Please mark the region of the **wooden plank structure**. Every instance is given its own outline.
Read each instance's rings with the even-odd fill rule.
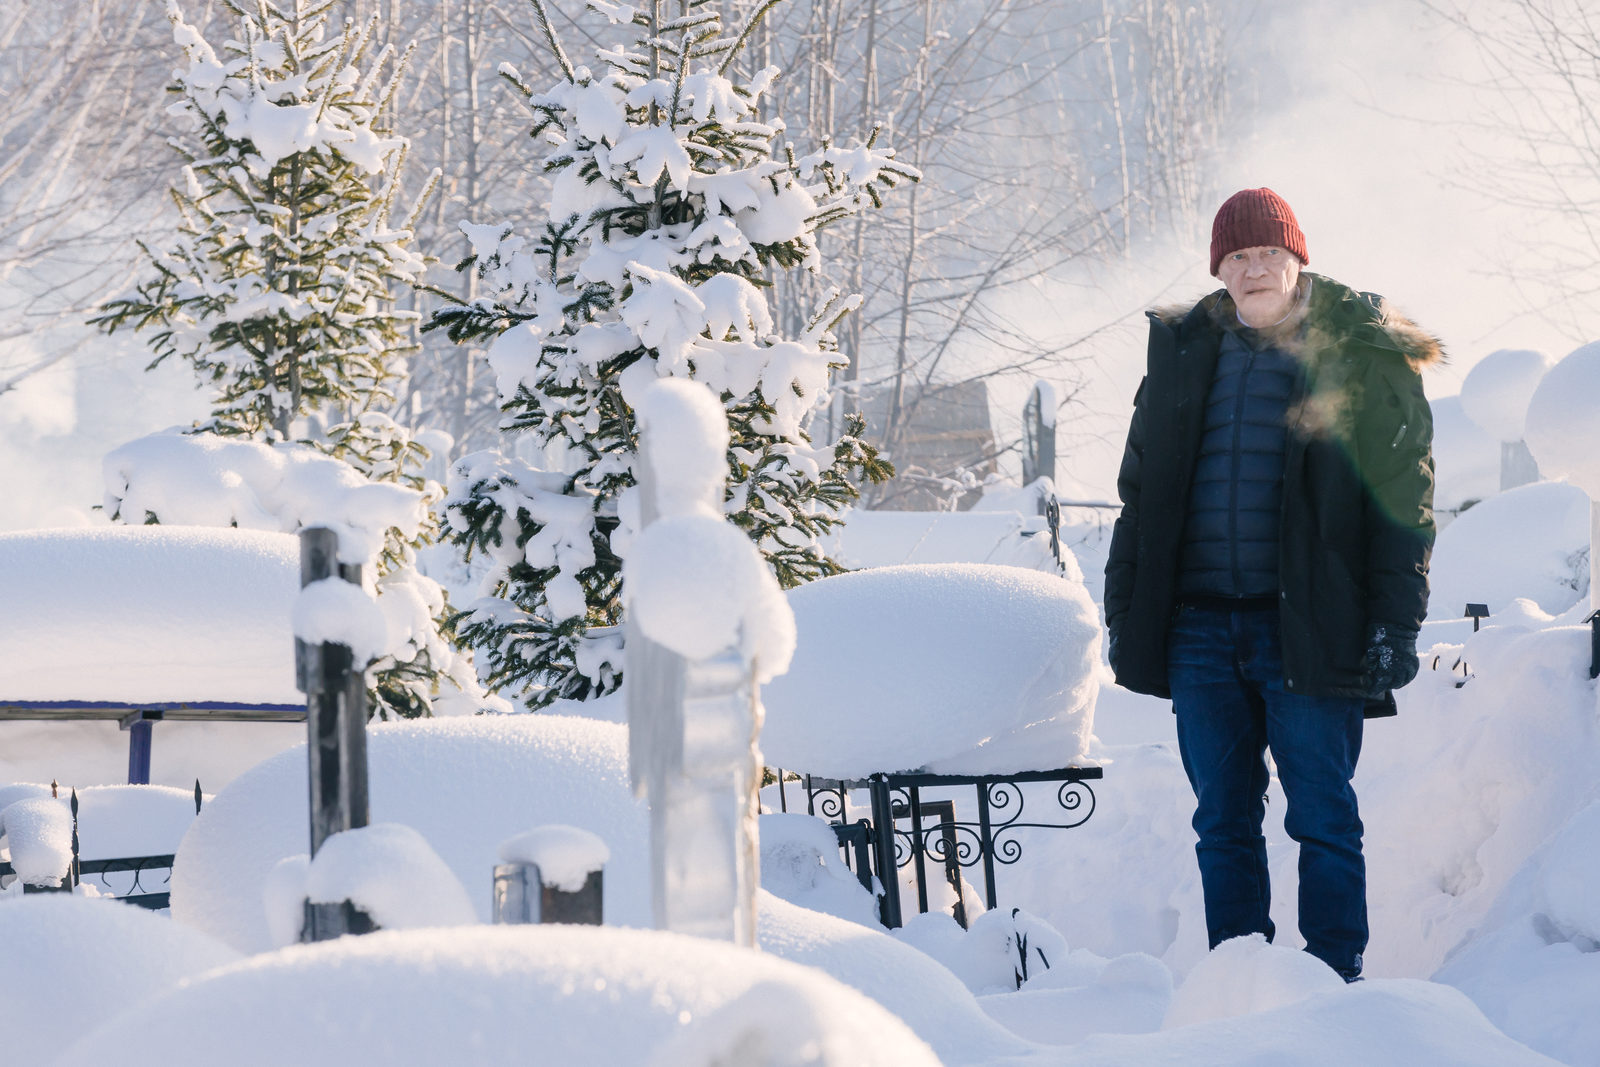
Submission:
[[[128,784],[148,784],[153,746],[153,725],[160,721],[301,722],[307,718],[304,705],[193,701],[185,702],[128,703],[105,701],[2,701],[0,705],[0,721],[118,721],[121,729],[129,733]]]

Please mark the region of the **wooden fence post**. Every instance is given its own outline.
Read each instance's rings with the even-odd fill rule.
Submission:
[[[306,694],[309,771],[310,854],[314,857],[329,835],[369,825],[366,732],[367,713],[364,665],[356,665],[349,645],[329,643],[309,644],[296,638],[297,686]],[[335,576],[358,585],[361,581],[361,566],[338,563],[338,535],[328,528],[312,527],[300,531],[302,586]],[[348,903],[307,905],[302,940],[322,940],[348,933],[365,933]]]

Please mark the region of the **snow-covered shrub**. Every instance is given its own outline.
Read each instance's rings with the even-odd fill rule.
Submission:
[[[475,600],[456,620],[457,633],[487,660],[491,683],[521,691],[533,705],[605,694],[620,686],[621,558],[635,523],[637,425],[633,411],[645,386],[660,376],[688,377],[709,385],[728,410],[726,513],[755,541],[785,587],[839,571],[817,543],[857,493],[852,479],[882,479],[890,470],[859,437],[859,419],[836,441],[812,442],[807,418],[823,404],[836,349],[831,330],[860,300],[831,293],[796,337],[779,333],[762,287],[769,272],[796,267],[821,270],[815,231],[879,200],[881,189],[917,175],[872,142],[842,149],[821,135],[818,148],[798,158],[782,137],[782,121],[761,114],[762,96],[778,73],[772,67],[742,79],[732,69],[745,37],[725,34],[718,14],[702,3],[678,19],[663,18],[663,4],[590,6],[634,30],[631,44],[597,50],[594,66],[574,66],[555,37],[542,2],[533,3],[563,79],[540,93],[506,64],[499,71],[529,105],[554,183],[544,231],[526,236],[497,223],[462,224],[474,251],[462,267],[476,269],[490,296],[442,309],[431,323],[457,340],[489,337],[507,433],[523,433],[568,455],[563,472],[540,471],[499,454],[470,455],[454,468],[445,512],[448,537],[492,561]]]

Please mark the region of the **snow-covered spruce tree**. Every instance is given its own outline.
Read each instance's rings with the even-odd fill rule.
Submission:
[[[216,51],[168,0],[168,17],[184,59],[174,72],[172,112],[185,128],[171,142],[184,164],[171,192],[180,222],[168,247],[142,246],[154,273],[132,293],[108,302],[95,322],[108,332],[127,326],[146,333],[157,364],[173,357],[187,362],[216,390],[212,414],[191,432],[243,438],[283,448],[298,440],[352,466],[367,478],[428,490],[418,471],[427,454],[382,408],[393,400],[391,385],[404,376],[417,314],[395,309],[392,287],[417,283],[427,262],[411,245],[412,218],[392,219],[407,143],[384,120],[407,63],[387,46],[371,55],[378,19],[329,33],[330,0],[219,0],[231,18],[232,38]],[[379,715],[424,716],[442,685],[452,697],[481,692],[469,664],[441,633],[442,621],[373,665],[374,706]],[[379,559],[378,593],[437,604],[440,621],[448,610],[435,584],[415,571],[414,550],[431,532],[425,525],[409,543],[393,528]],[[125,521],[161,519],[127,514]]]
[[[428,328],[445,328],[456,341],[489,336],[507,434],[524,434],[567,457],[559,472],[541,471],[500,453],[477,453],[456,464],[446,504],[445,534],[487,562],[479,598],[453,620],[457,633],[489,666],[489,684],[517,692],[532,705],[605,695],[621,684],[621,557],[638,522],[636,399],[657,376],[689,377],[713,387],[727,406],[730,428],[728,514],[755,541],[785,587],[840,571],[817,542],[858,494],[854,481],[886,479],[893,471],[861,438],[858,417],[835,442],[812,442],[804,423],[825,401],[830,370],[840,364],[831,330],[860,300],[830,292],[799,337],[778,336],[763,288],[771,271],[821,268],[815,231],[879,201],[881,190],[918,175],[872,143],[839,148],[823,135],[814,151],[797,158],[779,119],[760,117],[760,98],[779,73],[773,67],[736,81],[732,61],[771,1],[737,35],[726,34],[709,0],[589,4],[613,23],[633,26],[631,45],[597,50],[594,67],[573,65],[553,30],[543,0],[532,0],[542,33],[564,78],[538,93],[509,65],[499,71],[528,103],[554,184],[544,231],[528,237],[496,224],[462,224],[474,251],[461,268],[478,270],[492,296],[438,311]]]

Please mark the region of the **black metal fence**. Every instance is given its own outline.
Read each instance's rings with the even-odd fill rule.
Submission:
[[[24,894],[51,892],[71,892],[83,883],[86,876],[101,895],[114,897],[127,903],[152,910],[164,910],[170,907],[170,881],[176,854],[163,854],[91,860],[81,860],[79,836],[79,800],[75,788],[70,794],[69,805],[72,816],[71,861],[68,873],[57,885],[40,886],[24,884]],[[0,860],[0,888],[8,888],[14,881],[18,873],[12,864]],[[194,793],[195,811],[198,816],[203,803],[203,793],[197,780]]]
[[[878,894],[880,917],[885,927],[900,927],[903,918],[898,872],[909,865],[914,874],[919,912],[930,911],[928,865],[938,865],[955,898],[953,915],[964,928],[967,923],[963,869],[982,868],[985,908],[997,907],[996,868],[1021,861],[1024,849],[1018,832],[1025,829],[1067,830],[1083,825],[1093,814],[1097,802],[1089,782],[1104,777],[1099,766],[997,775],[881,774],[846,780],[805,776],[806,812],[831,822],[852,870],[867,889]],[[1025,816],[1027,797],[1022,787],[1024,783],[1054,785],[1053,806],[1040,815]],[[959,819],[955,795],[924,799],[923,789],[946,791],[974,790],[976,819]],[[871,818],[850,821],[851,792],[866,792]],[[785,775],[777,772],[781,807],[788,810]]]

